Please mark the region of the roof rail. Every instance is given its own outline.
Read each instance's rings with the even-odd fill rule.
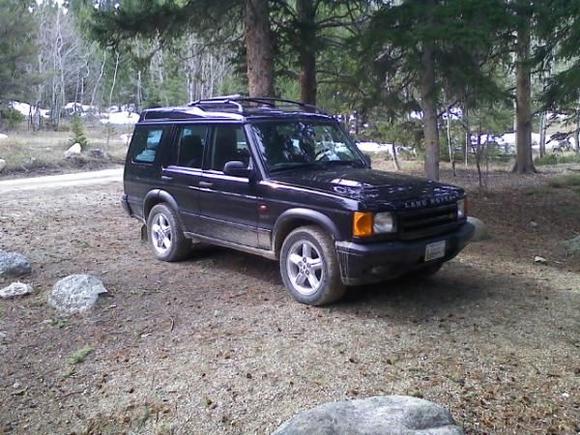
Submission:
[[[208,108],[223,110],[233,106],[238,113],[245,113],[246,109],[250,109],[262,106],[267,106],[273,109],[280,108],[284,106],[296,106],[311,112],[318,113],[327,115],[324,111],[313,105],[287,99],[268,97],[249,97],[237,95],[224,96],[205,99],[199,99],[188,104],[189,107],[198,107],[203,110],[204,106]]]

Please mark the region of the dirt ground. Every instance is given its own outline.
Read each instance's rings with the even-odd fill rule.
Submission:
[[[492,193],[476,190],[473,175],[463,174],[453,180],[470,188],[470,213],[489,224],[492,239],[472,245],[430,280],[402,280],[350,290],[347,300],[327,308],[311,308],[292,301],[283,288],[275,262],[221,249],[205,249],[187,261],[173,265],[156,261],[139,239],[139,223],[126,217],[119,206],[120,184],[61,190],[16,193],[0,199],[0,248],[24,252],[33,262],[36,295],[0,302],[0,392],[0,433],[176,433],[183,434],[268,433],[296,412],[323,402],[388,394],[416,395],[445,405],[468,433],[575,433],[580,431],[580,258],[566,258],[558,243],[580,234],[580,195],[572,189],[549,187],[551,173],[515,180],[511,175],[495,173]],[[70,273],[90,273],[102,278],[110,292],[91,313],[63,318],[47,306],[46,299],[53,282]],[[546,265],[533,262],[536,254],[548,259]]]

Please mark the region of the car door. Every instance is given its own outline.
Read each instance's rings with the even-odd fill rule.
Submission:
[[[137,216],[143,217],[143,202],[145,197],[149,191],[157,186],[160,180],[161,164],[163,149],[169,142],[171,134],[171,127],[167,125],[151,124],[152,125],[142,124],[136,126],[133,135],[129,149],[125,166],[124,179],[124,189],[130,207]]]
[[[248,177],[242,177],[226,175],[223,171],[225,164],[229,161],[243,161],[248,167],[252,166],[248,142],[242,125],[236,124],[219,124],[212,127],[210,143],[206,154],[204,170],[199,183],[201,226],[204,235],[210,238],[251,247],[258,247],[257,224],[257,209],[256,186]]]
[[[199,232],[199,215],[200,211],[199,198],[199,183],[201,178],[203,161],[209,130],[208,125],[198,124],[178,124],[176,127],[174,145],[168,158],[167,165],[163,167],[161,178],[164,187],[175,199],[179,207],[178,211],[187,232],[195,233]]]

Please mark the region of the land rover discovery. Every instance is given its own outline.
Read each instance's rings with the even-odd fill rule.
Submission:
[[[382,281],[410,273],[429,275],[438,271],[442,264],[455,256],[466,246],[475,229],[466,219],[466,199],[463,189],[433,181],[371,169],[370,162],[336,120],[315,107],[287,100],[266,98],[225,97],[196,101],[185,107],[148,109],[142,112],[131,141],[125,166],[123,205],[128,214],[142,221],[147,239],[156,258],[165,262],[185,259],[195,244],[208,243],[247,252],[278,261],[283,283],[298,302],[315,305],[324,305],[341,299],[347,286]]]

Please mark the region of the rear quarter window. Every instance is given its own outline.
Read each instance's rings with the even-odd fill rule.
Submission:
[[[137,126],[133,135],[130,152],[132,161],[139,163],[153,163],[156,159],[161,145],[168,130],[168,127],[162,126]]]

